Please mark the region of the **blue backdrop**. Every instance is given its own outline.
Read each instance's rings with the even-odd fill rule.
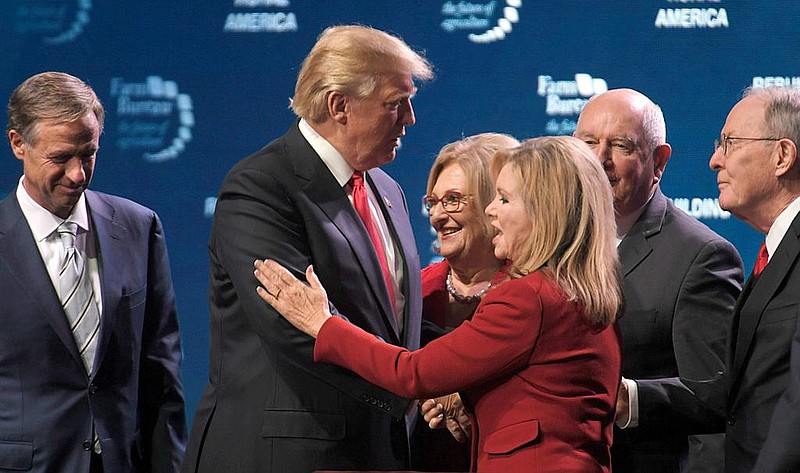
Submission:
[[[800,3],[795,0],[500,0],[482,1],[404,0],[208,0],[201,2],[170,0],[120,0],[94,3],[90,0],[1,0],[0,5],[0,94],[5,100],[19,83],[34,73],[49,70],[67,71],[91,83],[107,108],[107,119],[92,188],[128,197],[158,211],[165,225],[181,322],[185,356],[184,373],[189,414],[193,413],[207,377],[208,320],[207,299],[207,244],[215,196],[225,173],[236,162],[286,131],[294,118],[287,106],[301,61],[325,26],[358,23],[393,32],[427,55],[436,68],[436,80],[422,85],[414,103],[418,123],[409,130],[396,161],[386,168],[406,190],[423,264],[432,258],[430,227],[420,205],[430,164],[441,146],[460,137],[489,130],[509,133],[521,139],[546,134],[570,134],[586,99],[609,88],[630,87],[642,91],[663,107],[673,154],[661,187],[678,205],[729,239],[740,251],[749,269],[762,237],[718,207],[715,177],[706,164],[727,113],[745,87],[784,83],[800,88]],[[15,188],[22,168],[8,148],[0,164],[0,194],[5,195]]]

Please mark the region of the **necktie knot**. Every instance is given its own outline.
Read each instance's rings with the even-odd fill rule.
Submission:
[[[59,225],[57,230],[61,241],[65,249],[74,248],[78,225],[74,222],[66,221]]]
[[[354,172],[351,178],[351,184],[353,188],[359,187],[363,187],[364,185],[363,172],[361,171],[354,171]]]

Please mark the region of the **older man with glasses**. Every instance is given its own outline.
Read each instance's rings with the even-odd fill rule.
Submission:
[[[728,364],[727,431],[725,450],[726,471],[732,473],[756,472],[763,473],[800,471],[800,450],[797,446],[800,435],[800,326],[797,321],[800,308],[800,168],[798,161],[798,143],[800,139],[800,91],[789,88],[749,89],[729,113],[709,164],[717,174],[720,206],[766,235],[753,270],[735,307]]]

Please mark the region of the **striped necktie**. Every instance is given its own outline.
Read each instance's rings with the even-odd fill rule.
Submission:
[[[87,372],[92,373],[100,324],[100,318],[98,308],[94,298],[93,287],[83,258],[75,246],[77,223],[64,221],[58,228],[58,233],[65,250],[65,258],[60,270],[59,296],[68,320],[70,328]]]

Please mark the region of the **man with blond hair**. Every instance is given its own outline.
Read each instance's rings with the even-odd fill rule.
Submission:
[[[433,77],[429,63],[398,38],[366,26],[339,26],[326,29],[303,62],[291,106],[299,118],[285,135],[238,163],[226,176],[219,194],[209,246],[211,269],[210,304],[211,329],[210,380],[197,409],[183,472],[243,472],[306,473],[316,470],[403,470],[409,463],[406,414],[415,410],[407,401],[370,384],[346,370],[313,362],[313,339],[298,333],[257,295],[253,264],[256,259],[274,259],[301,276],[311,263],[328,291],[332,305],[356,325],[393,344],[415,349],[419,347],[421,310],[420,267],[404,195],[398,184],[378,167],[392,162],[406,128],[416,122],[411,100],[416,91],[414,80]]]

